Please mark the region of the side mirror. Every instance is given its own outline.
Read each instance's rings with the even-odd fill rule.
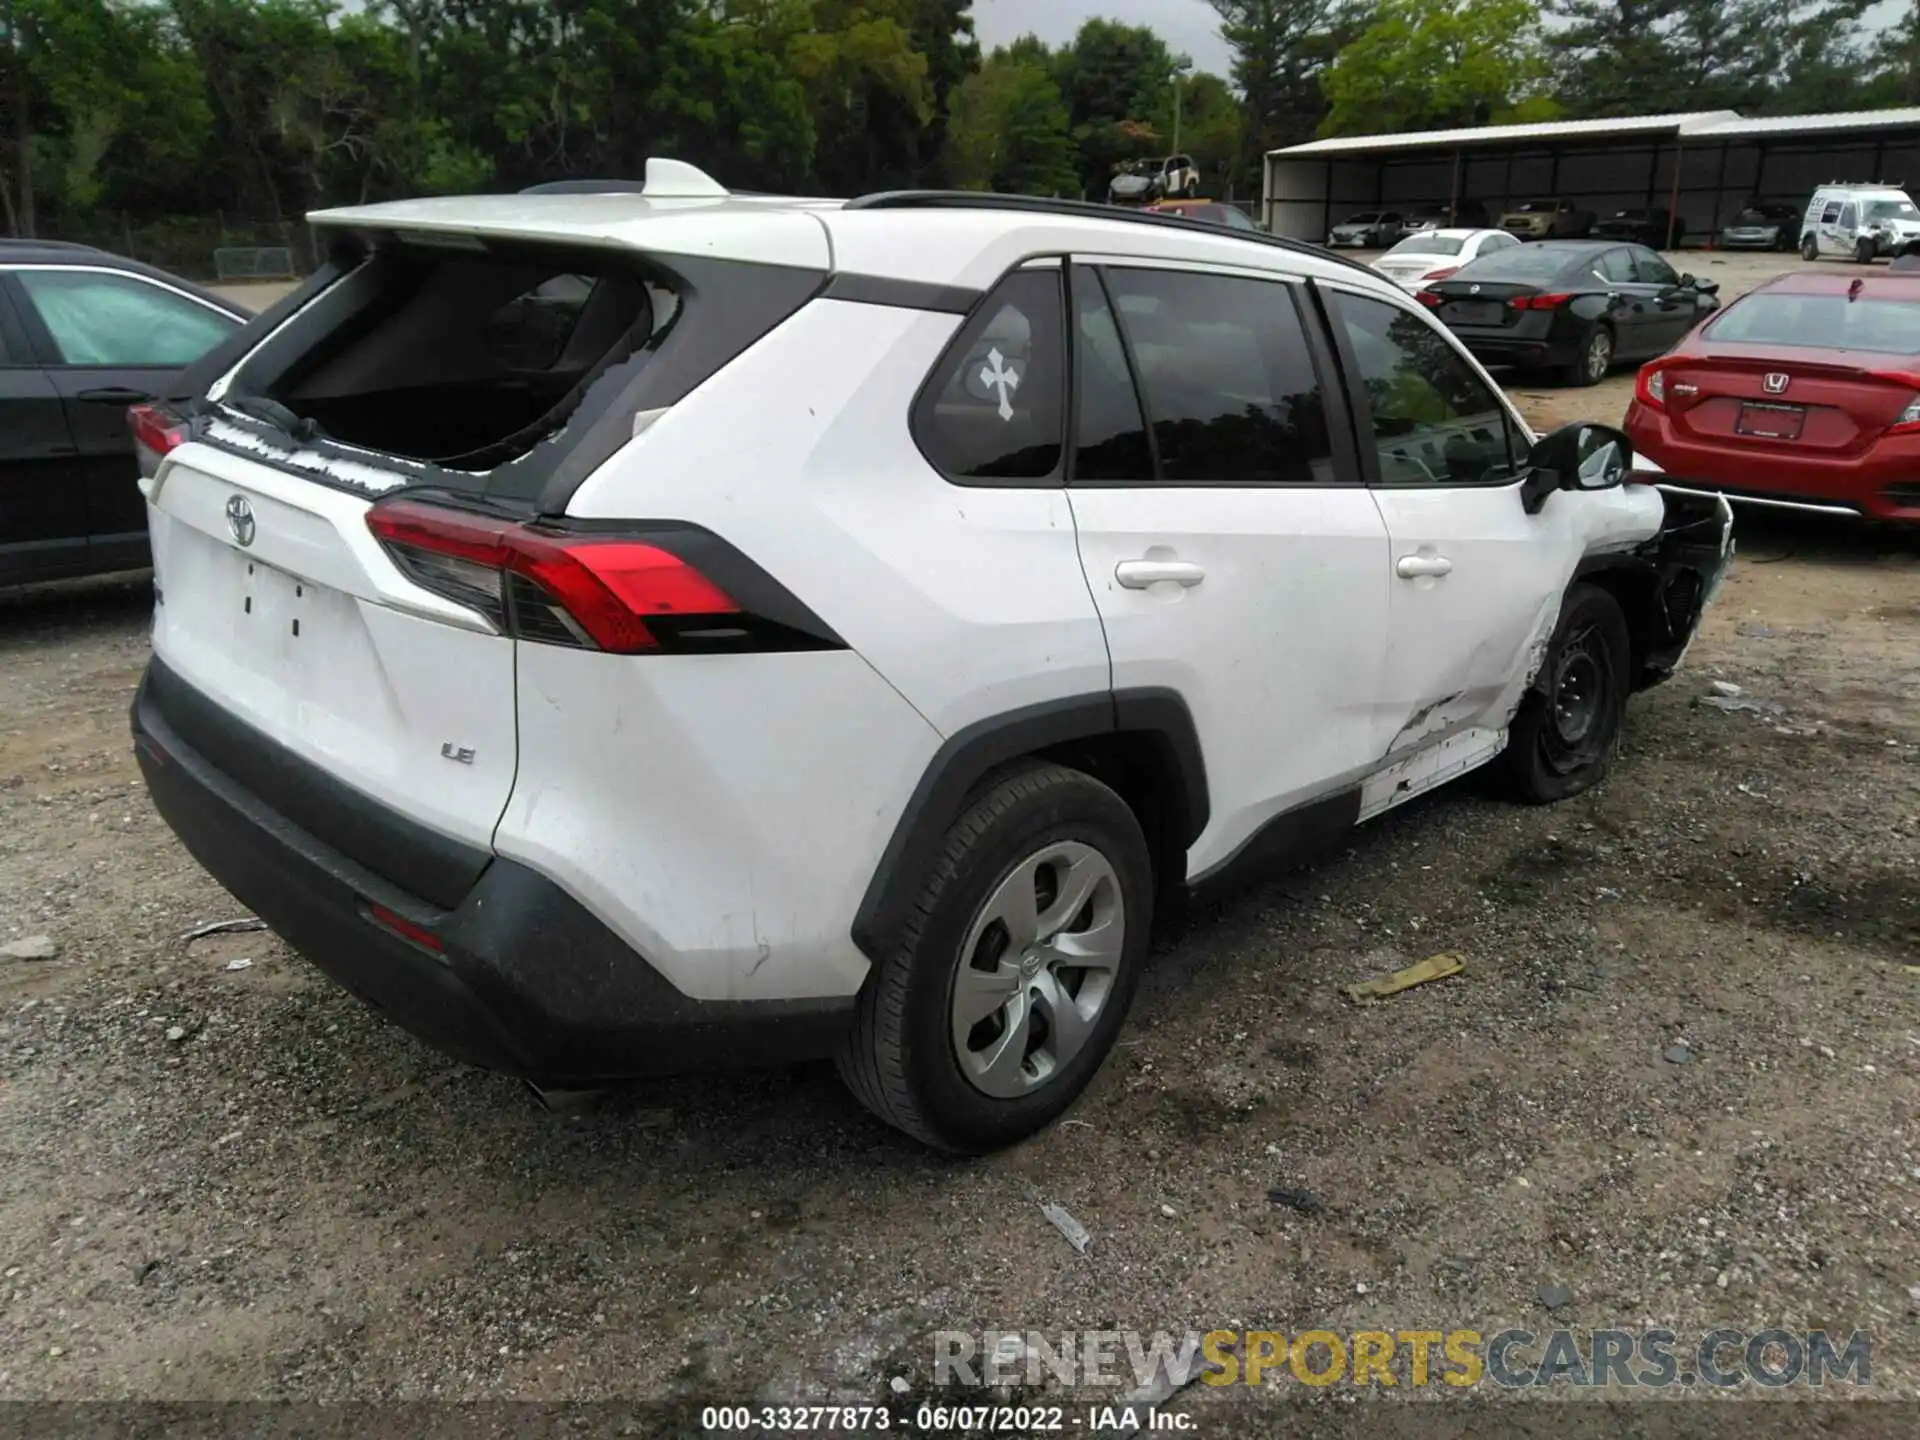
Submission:
[[[1694,275],[1690,273],[1683,273],[1679,281],[1681,288],[1695,288],[1699,283]]]
[[[1720,282],[1714,281],[1705,281],[1697,283],[1695,288],[1702,294],[1712,296],[1717,294],[1720,288]]]
[[[1521,487],[1522,502],[1528,514],[1537,514],[1555,490],[1597,491],[1621,487],[1630,472],[1633,454],[1629,439],[1617,429],[1588,422],[1578,422],[1555,429],[1535,443],[1528,456],[1528,475]]]

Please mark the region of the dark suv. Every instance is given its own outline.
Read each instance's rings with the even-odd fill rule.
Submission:
[[[0,240],[0,586],[135,568],[149,563],[147,522],[127,410],[163,391],[179,372],[236,334],[250,316],[234,303],[155,268],[85,247],[46,241]]]

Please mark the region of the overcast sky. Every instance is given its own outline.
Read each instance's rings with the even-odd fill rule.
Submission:
[[[1070,41],[1086,19],[1099,17],[1153,28],[1176,53],[1190,54],[1197,68],[1226,76],[1232,56],[1219,34],[1219,16],[1207,0],[974,0],[975,30],[984,51],[1009,42],[1029,32],[1054,45]]]

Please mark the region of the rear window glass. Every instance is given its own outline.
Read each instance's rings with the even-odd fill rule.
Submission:
[[[1849,301],[1846,296],[1763,292],[1742,298],[1711,321],[1704,333],[1715,341],[1763,345],[1814,346],[1920,356],[1920,302],[1867,297]]]
[[[1462,250],[1464,242],[1461,238],[1432,235],[1424,235],[1401,241],[1387,252],[1388,256],[1408,254],[1435,255],[1456,255]]]
[[[1568,268],[1571,258],[1566,252],[1534,246],[1503,248],[1497,255],[1482,256],[1462,267],[1453,278],[1457,280],[1486,279],[1541,280],[1553,278]]]

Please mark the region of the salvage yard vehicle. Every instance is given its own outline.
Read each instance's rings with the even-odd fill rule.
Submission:
[[[136,569],[148,564],[148,530],[134,443],[124,419],[128,405],[167,390],[181,369],[229,339],[245,323],[248,313],[226,299],[163,271],[86,246],[44,240],[0,240],[0,586]]]
[[[1162,158],[1130,162],[1122,167],[1110,182],[1109,197],[1114,205],[1136,205],[1162,199],[1199,197],[1200,189],[1200,173],[1192,158],[1186,154]]]
[[[1406,289],[1417,291],[1429,283],[1450,277],[1463,266],[1482,256],[1513,248],[1521,243],[1504,231],[1488,229],[1454,229],[1418,232],[1401,241],[1385,254],[1372,262],[1372,267]]]
[[[1721,232],[1719,244],[1722,250],[1773,250],[1792,251],[1797,248],[1802,211],[1796,206],[1777,203],[1759,202],[1743,208]]]
[[[1686,231],[1684,222],[1673,217],[1664,208],[1632,208],[1620,210],[1597,223],[1592,230],[1593,237],[1629,241],[1657,249],[1678,249]]]
[[[1148,959],[1154,917],[1184,895],[1334,844],[1355,825],[1482,765],[1522,801],[1557,801],[1601,780],[1617,748],[1627,698],[1678,664],[1729,556],[1726,503],[1658,491],[1616,431],[1578,424],[1537,440],[1481,368],[1414,300],[1373,272],[1291,241],[1099,206],[979,194],[896,192],[844,203],[732,195],[692,167],[651,161],[644,193],[434,198],[313,215],[328,261],[295,314],[173,416],[148,489],[157,571],[154,654],[131,720],[140,764],[158,810],[215,878],[317,965],[429,1042],[472,1062],[571,1089],[660,1071],[829,1056],[875,1114],[932,1145],[978,1153],[1034,1133],[1073,1103],[1110,1051]]]
[[[1331,248],[1385,249],[1401,238],[1404,218],[1396,211],[1366,211],[1357,213],[1331,228],[1326,243]]]
[[[1735,301],[1666,357],[1641,369],[1626,425],[1635,445],[1670,473],[1676,482],[1764,505],[1920,523],[1920,283],[1920,274],[1857,275],[1799,272],[1778,276]]]
[[[1578,207],[1570,200],[1549,198],[1525,201],[1511,206],[1498,217],[1497,226],[1525,241],[1584,237],[1591,232],[1595,218],[1593,212]]]
[[[1481,257],[1444,280],[1430,284],[1418,296],[1481,360],[1533,370],[1553,370],[1572,385],[1597,385],[1617,361],[1646,359],[1664,353],[1718,305],[1716,284],[1677,273],[1663,257],[1643,246],[1596,241],[1549,241]]]
[[[1900,186],[1879,183],[1866,185],[1836,184],[1818,187],[1809,202],[1801,224],[1800,252],[1805,260],[1838,257],[1864,263],[1898,253],[1907,243],[1920,238],[1920,210]]]

